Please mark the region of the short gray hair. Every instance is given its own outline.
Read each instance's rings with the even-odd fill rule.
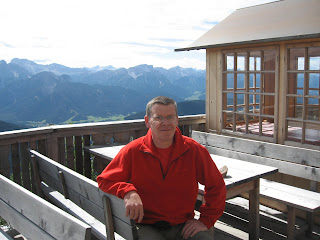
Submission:
[[[172,99],[168,97],[162,96],[158,96],[149,101],[147,105],[146,106],[146,115],[149,117],[151,117],[152,111],[152,107],[156,104],[168,105],[173,104],[175,108],[176,114],[177,115],[178,115],[177,110],[177,103]]]

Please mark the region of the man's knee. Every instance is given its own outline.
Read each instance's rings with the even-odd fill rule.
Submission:
[[[165,239],[158,229],[152,226],[144,224],[136,224],[137,229],[138,237],[139,240],[151,240],[149,239],[156,240],[165,240]]]
[[[214,240],[214,229],[213,227],[206,231],[203,231],[199,232],[192,237],[193,238],[188,238],[188,240]]]

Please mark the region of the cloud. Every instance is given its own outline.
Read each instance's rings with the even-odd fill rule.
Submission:
[[[14,46],[3,41],[0,41],[0,47],[1,45],[8,48],[14,48]]]
[[[158,66],[162,64],[169,67],[183,64],[191,66],[195,65],[205,67],[205,52],[195,53],[189,52],[185,55],[173,52],[173,49],[186,47],[235,10],[239,8],[272,1],[273,0],[200,0],[196,3],[192,0],[106,0],[1,0],[0,5],[0,25],[1,29],[0,46],[3,60],[9,61],[13,58],[27,58],[31,60],[46,59],[48,64],[54,62],[73,67],[89,67],[97,65],[113,65],[117,67],[129,67],[144,63]]]

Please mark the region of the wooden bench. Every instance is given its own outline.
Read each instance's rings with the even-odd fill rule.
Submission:
[[[305,149],[282,145],[257,141],[234,137],[202,132],[192,131],[192,138],[207,147],[208,151],[213,154],[238,159],[270,166],[277,167],[282,174],[276,180],[280,181],[282,177],[289,176],[302,178],[310,181],[310,190],[303,189],[274,181],[266,180],[261,179],[260,186],[261,203],[263,198],[275,201],[279,204],[285,204],[288,214],[287,234],[289,239],[295,239],[295,228],[296,208],[307,212],[307,220],[308,226],[306,234],[310,235],[312,232],[315,212],[320,211],[320,193],[315,191],[320,180],[320,151]]]
[[[90,225],[94,236],[99,239],[123,239],[132,240],[137,239],[137,230],[134,221],[125,216],[124,200],[115,196],[105,193],[100,190],[97,183],[70,169],[33,150],[30,150],[30,155],[37,184],[38,194],[43,195],[55,204],[69,213]]]
[[[91,239],[91,227],[82,222],[43,199],[17,184],[0,174],[0,184],[1,188],[0,195],[0,216],[4,219],[21,234],[28,239]],[[9,235],[4,232],[0,232],[0,239],[12,239]]]

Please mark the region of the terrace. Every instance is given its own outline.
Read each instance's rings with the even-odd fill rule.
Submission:
[[[83,149],[87,146],[106,145],[113,143],[126,143],[145,134],[147,130],[143,120],[133,120],[129,121],[106,122],[68,125],[56,125],[47,127],[14,131],[9,131],[0,133],[0,173],[11,179],[25,188],[36,193],[36,191],[27,148],[35,149],[43,154],[89,178],[94,180],[99,172],[97,172],[98,167],[96,159]],[[248,215],[248,199],[238,196],[229,200],[224,214],[215,225],[216,230],[215,239],[248,239],[248,231],[247,227]],[[260,236],[264,239],[286,239],[286,213],[260,205],[260,211],[261,223]],[[206,119],[205,115],[195,115],[179,117],[179,127],[184,135],[190,136],[191,130],[205,131],[206,127]],[[314,230],[314,234],[311,238],[305,238],[304,234],[297,236],[297,239],[315,239],[313,237],[320,237],[320,227],[316,224]],[[301,220],[297,220],[297,226],[299,226]]]
[[[261,164],[273,163],[282,171],[272,176],[272,180],[315,192],[320,193],[319,139],[320,127],[319,103],[320,75],[320,56],[319,1],[286,0],[238,10],[217,25],[187,48],[175,50],[180,51],[203,49],[207,50],[206,115],[185,116],[179,118],[179,126],[183,134],[189,136],[192,130],[217,133],[221,136],[232,136],[236,139],[254,139],[260,144],[271,143],[275,146],[295,146],[297,152],[308,152],[314,157],[307,156],[297,161],[294,155],[290,152],[275,151],[272,158],[259,158]],[[35,192],[34,178],[30,170],[30,164],[27,149],[31,148],[95,181],[99,168],[99,161],[84,150],[84,147],[114,143],[126,143],[145,134],[147,130],[143,120],[67,125],[57,125],[48,127],[0,133],[0,173],[29,190]],[[216,224],[216,239],[248,239],[248,199],[244,196],[238,196],[229,200],[224,214]],[[286,239],[288,208],[278,203],[260,202],[260,239]],[[297,235],[296,239],[320,239],[319,214],[313,219],[315,224],[312,236]],[[245,150],[260,152],[260,148],[253,148],[251,142],[241,146]],[[298,214],[295,228],[300,228],[300,221],[306,218],[306,213]],[[278,155],[286,155],[282,161],[277,160]],[[250,156],[245,154],[242,160],[249,161]],[[307,196],[300,202],[308,202]],[[237,152],[234,156],[241,157]],[[227,154],[232,153],[228,149]]]

